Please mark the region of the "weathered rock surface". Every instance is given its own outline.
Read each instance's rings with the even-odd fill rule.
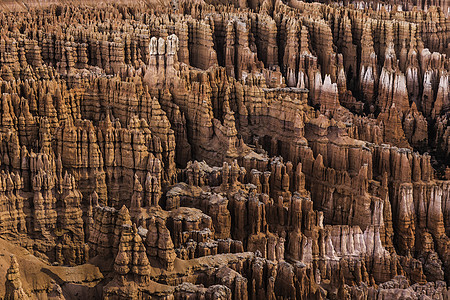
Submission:
[[[318,4],[298,1],[220,1],[149,1],[63,2],[0,2],[0,274],[6,281],[0,288],[0,297],[7,299],[348,299],[447,299],[450,274],[450,29],[448,0],[368,2]]]

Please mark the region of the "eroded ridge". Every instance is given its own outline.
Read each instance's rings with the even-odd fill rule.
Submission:
[[[0,1],[0,277],[0,296],[6,299],[399,299],[447,299],[450,276],[450,59],[449,0],[334,3],[325,4],[275,0],[229,1],[208,0],[90,2],[78,0],[38,2]]]

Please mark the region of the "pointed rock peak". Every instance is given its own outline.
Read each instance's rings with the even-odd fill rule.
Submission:
[[[64,182],[68,181],[69,179],[68,180],[69,174],[67,171],[67,169],[64,174],[64,179],[63,177]]]
[[[324,167],[323,160],[323,156],[320,154],[318,154],[315,161],[314,165],[320,167]]]
[[[136,184],[140,184],[139,179],[139,177],[135,172],[134,177],[134,182],[135,186]]]
[[[127,207],[124,204],[119,211],[119,215],[124,216],[124,217],[128,216],[129,219],[130,214],[129,216],[129,211]]]
[[[331,77],[328,73],[327,75],[326,73],[323,85],[326,86],[328,86],[332,84]]]
[[[107,112],[106,115],[105,124],[107,128],[113,127],[112,126],[112,124],[109,112]]]

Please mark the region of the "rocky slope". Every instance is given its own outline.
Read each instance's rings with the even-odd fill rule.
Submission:
[[[35,2],[2,1],[0,15],[0,279],[0,296],[9,299],[396,299],[447,299],[450,270],[450,31],[448,1],[415,2],[407,1],[310,4],[295,0],[229,1],[180,0],[168,2],[105,2],[77,1]]]

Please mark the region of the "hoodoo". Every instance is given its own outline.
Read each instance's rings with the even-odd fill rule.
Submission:
[[[449,299],[450,273],[450,0],[410,1],[320,1],[314,4],[296,0],[222,0],[18,1],[0,0],[0,261],[0,299],[199,299],[214,300],[282,299]]]

